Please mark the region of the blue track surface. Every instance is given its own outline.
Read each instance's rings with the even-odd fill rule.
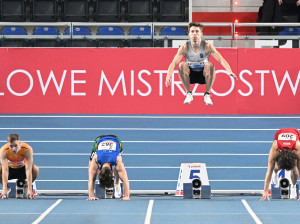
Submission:
[[[71,198],[64,198],[40,223],[48,224],[83,223],[128,223],[132,224],[145,222],[149,200],[154,200],[151,216],[151,223],[154,224],[168,223],[172,224],[187,223],[202,223],[213,224],[220,223],[231,224],[235,223],[240,224],[250,224],[255,223],[253,219],[241,201],[245,200],[257,217],[262,223],[285,223],[287,219],[292,223],[298,223],[300,204],[298,201],[286,200],[276,200],[259,202],[259,197],[216,197],[206,200],[186,200],[167,196],[169,197],[132,197],[131,201],[123,202],[116,199],[95,201],[86,201],[83,197]],[[19,224],[22,223],[31,223],[38,219],[48,208],[58,200],[57,198],[45,198],[41,197],[37,201],[16,199],[11,199],[0,202],[0,217],[1,223]]]
[[[20,134],[22,140],[30,144],[34,150],[34,163],[40,167],[40,175],[37,181],[38,190],[87,190],[88,171],[87,173],[88,160],[94,140],[98,135],[107,134],[117,134],[123,142],[124,148],[123,160],[127,170],[132,190],[175,190],[180,166],[183,162],[197,162],[206,163],[211,186],[213,190],[262,190],[267,166],[268,153],[276,131],[281,128],[292,127],[299,128],[300,116],[167,116],[52,116],[31,116],[1,115],[0,120],[0,141],[4,144],[8,135],[15,132]],[[170,197],[155,199],[150,223],[181,223],[185,222],[218,223],[254,223],[253,219],[246,210],[240,199],[223,198],[214,198],[210,200],[187,200],[177,199],[171,201]],[[116,221],[126,223],[143,223],[145,219],[149,198],[133,197],[130,202],[121,202],[117,200],[104,200],[96,202],[89,202],[81,198],[65,198],[41,223],[81,223],[85,222],[94,223],[109,221],[113,212]],[[10,223],[31,223],[58,199],[41,198],[36,201],[32,201],[11,199],[6,201],[0,201],[0,220],[4,220]],[[252,197],[247,199],[250,206],[264,224],[279,219],[281,214],[289,213],[289,220],[296,220],[296,212],[300,204],[294,201],[284,201],[258,202],[258,198]],[[21,203],[23,209],[18,209],[17,214],[13,208]],[[284,205],[290,209],[284,210]]]

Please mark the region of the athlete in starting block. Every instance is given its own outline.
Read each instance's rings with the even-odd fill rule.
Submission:
[[[117,136],[113,135],[104,135],[96,138],[90,159],[89,166],[89,181],[88,185],[89,197],[87,200],[96,200],[100,199],[96,197],[94,192],[95,188],[95,181],[98,174],[99,176],[100,186],[110,188],[115,184],[115,192],[121,192],[120,183],[120,179],[122,180],[124,188],[125,194],[120,200],[130,200],[130,194],[129,183],[127,173],[123,163],[121,155],[122,149],[122,144],[120,140]],[[113,175],[115,175],[115,182],[113,181]]]
[[[296,185],[299,174],[300,166],[300,140],[299,142],[300,135],[298,130],[294,128],[284,128],[286,129],[281,129],[276,132],[274,139],[273,144],[270,150],[268,162],[268,168],[266,174],[263,194],[260,200],[262,201],[269,198],[269,186],[271,179],[273,171],[276,174],[273,179],[274,184],[279,185],[277,177],[278,177],[277,173],[280,169],[291,170],[291,178],[292,182],[290,198],[295,198],[297,194],[296,191]]]
[[[1,161],[0,172],[1,177],[0,182],[3,186],[2,193],[0,197],[3,199],[8,198],[8,180],[13,179],[19,179],[23,180],[27,179],[27,199],[36,199],[33,193],[32,187],[32,183],[38,176],[39,172],[39,168],[33,162],[33,151],[31,147],[26,143],[20,141],[20,136],[17,134],[10,134],[7,139],[8,143],[1,147],[0,152]]]

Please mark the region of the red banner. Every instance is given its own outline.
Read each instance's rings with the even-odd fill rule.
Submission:
[[[136,49],[132,48],[118,49],[36,49],[29,48],[19,49],[7,49],[1,48],[0,53],[1,66],[0,71],[0,98],[1,106],[0,113],[76,113],[99,114],[299,114],[300,109],[298,88],[300,76],[297,61],[300,55],[300,51],[296,49],[220,49],[221,54],[228,62],[235,73],[239,77],[238,81],[228,76],[221,65],[211,57],[211,61],[215,63],[217,75],[212,91],[213,106],[206,106],[203,100],[206,85],[192,85],[195,100],[189,105],[184,105],[185,91],[179,80],[177,70],[174,74],[174,80],[170,88],[165,87],[165,79],[168,67],[178,49]]]

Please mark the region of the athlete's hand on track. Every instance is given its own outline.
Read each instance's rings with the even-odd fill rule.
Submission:
[[[121,200],[126,201],[130,200],[130,198],[125,196],[120,199]]]
[[[3,192],[0,196],[0,199],[8,199],[8,197],[7,193],[4,194]]]
[[[260,201],[264,201],[265,199],[270,200],[269,196],[269,192],[268,191],[264,191],[262,196],[260,200]]]
[[[95,197],[90,197],[86,200],[92,201],[95,200],[99,200],[99,198]]]
[[[37,199],[32,192],[28,192],[27,197],[27,199]]]

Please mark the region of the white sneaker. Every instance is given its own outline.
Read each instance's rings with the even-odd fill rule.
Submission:
[[[210,97],[210,94],[205,94],[204,97],[204,101],[206,104],[207,105],[213,105],[213,103]]]
[[[273,172],[272,177],[272,185],[277,188],[279,187],[279,184],[278,173]]]
[[[297,196],[297,194],[296,185],[293,185],[292,183],[290,190],[290,199],[298,199]]]
[[[122,195],[121,188],[120,182],[119,184],[115,184],[114,187],[114,191],[115,189],[114,193],[114,197],[117,198],[121,198]]]
[[[191,92],[187,92],[186,99],[185,97],[184,104],[189,104],[193,101],[193,97]]]

